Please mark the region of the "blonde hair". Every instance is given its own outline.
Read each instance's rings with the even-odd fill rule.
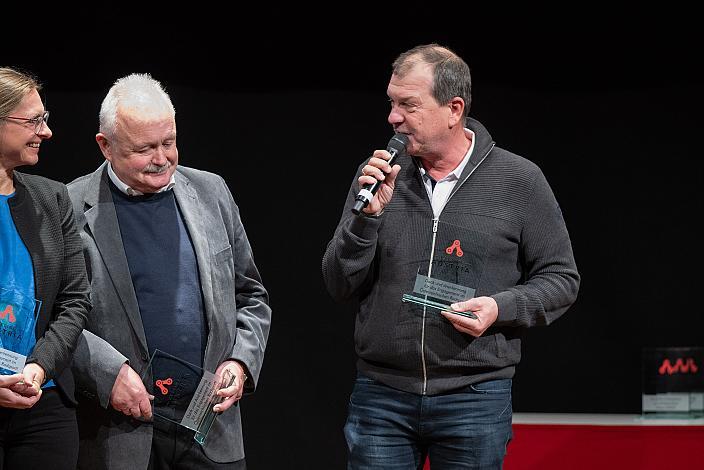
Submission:
[[[0,118],[8,117],[12,112],[21,102],[27,94],[33,90],[39,91],[42,88],[37,79],[30,75],[8,67],[0,67]]]

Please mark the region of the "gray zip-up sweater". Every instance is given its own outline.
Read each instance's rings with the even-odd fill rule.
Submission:
[[[412,393],[434,395],[486,380],[513,377],[521,352],[520,333],[523,328],[551,323],[565,312],[576,299],[580,278],[576,268],[569,237],[560,208],[541,170],[532,162],[495,146],[488,131],[476,120],[467,119],[467,127],[475,133],[475,149],[440,216],[436,221],[418,169],[409,159],[402,160],[392,200],[379,218],[356,216],[350,210],[359,188],[355,175],[340,221],[324,255],[322,269],[327,289],[335,300],[357,299],[360,304],[354,333],[359,372],[392,387]],[[437,310],[401,301],[403,294],[412,293],[417,274],[428,275],[430,267],[432,277],[476,290],[474,297],[492,296],[499,306],[498,320],[479,338],[458,332]]]

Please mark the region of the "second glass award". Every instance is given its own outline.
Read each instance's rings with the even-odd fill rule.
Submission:
[[[37,318],[41,305],[41,301],[30,298],[13,289],[0,288],[0,374],[7,375],[22,372],[27,358],[33,347],[35,338],[34,333]]]
[[[154,395],[153,410],[154,415],[195,431],[194,439],[202,445],[218,413],[213,411],[213,406],[221,402],[223,398],[216,395],[217,391],[233,384],[236,377],[226,370],[222,377],[218,377],[213,373],[158,349],[153,353],[149,364],[143,378],[149,392]]]
[[[475,319],[476,315],[470,311],[455,311],[449,306],[453,303],[463,301],[473,298],[482,272],[485,259],[487,241],[482,233],[438,220],[433,220],[433,232],[432,245],[426,249],[427,261],[420,263],[411,291],[402,295],[402,301]]]

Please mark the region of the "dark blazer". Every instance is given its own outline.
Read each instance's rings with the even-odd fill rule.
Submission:
[[[122,364],[126,362],[140,375],[144,373],[149,359],[147,342],[122,240],[108,179],[106,162],[94,172],[67,185],[73,203],[91,282],[93,310],[74,354],[73,370],[77,380],[79,400],[78,417],[81,440],[78,468],[118,470],[143,470],[147,468],[151,451],[152,428],[128,417],[110,407],[110,394]],[[175,173],[174,194],[193,244],[196,255],[209,334],[204,359],[204,368],[212,372],[225,359],[237,359],[246,365],[249,378],[245,383],[245,392],[253,392],[257,384],[264,356],[271,318],[268,296],[254,262],[251,248],[239,215],[239,210],[224,180],[215,174],[180,166]],[[215,462],[230,462],[244,458],[244,451],[239,406],[233,406],[216,419],[203,446],[205,454]]]
[[[15,196],[9,199],[10,212],[18,232],[31,256],[35,281],[35,297],[42,302],[35,331],[37,342],[27,362],[37,362],[45,371],[46,380],[53,379],[69,401],[75,403],[73,377],[70,365],[73,353],[87,319],[86,314],[90,310],[89,291],[81,240],[76,228],[71,202],[64,184],[38,176],[21,173],[14,171]]]

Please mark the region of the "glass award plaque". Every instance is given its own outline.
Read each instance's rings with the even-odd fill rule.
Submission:
[[[16,290],[4,288],[0,288],[0,374],[7,375],[22,372],[28,355],[30,354],[35,341],[34,332],[39,311],[41,307],[41,301],[26,296]]]
[[[642,364],[642,410],[644,418],[694,419],[704,417],[704,347],[665,347],[661,348],[644,348]]]
[[[449,304],[473,298],[474,289],[468,288],[450,283],[439,279],[425,276],[418,274],[416,278],[416,282],[413,294],[403,294],[402,301],[413,303],[438,310],[445,311],[470,318],[474,319],[478,318],[473,312],[469,311],[462,312],[453,310]],[[452,292],[467,292],[469,296],[447,294]]]
[[[216,395],[217,390],[228,387],[234,383],[235,377],[228,370],[220,377],[195,365],[157,349],[153,353],[148,366],[143,377],[147,389],[154,397],[153,404],[153,415],[159,417],[194,431],[194,438],[199,444],[203,444],[214,421],[219,413],[213,412],[213,406],[223,401],[223,397]]]
[[[433,236],[430,247],[425,249],[429,258],[420,263],[411,291],[402,295],[402,301],[419,305],[441,311],[445,311],[475,319],[476,315],[472,311],[458,312],[450,308],[450,304],[473,298],[482,272],[486,256],[487,238],[481,233],[445,222],[433,221]]]

